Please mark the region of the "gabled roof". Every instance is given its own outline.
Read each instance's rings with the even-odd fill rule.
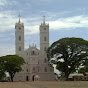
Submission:
[[[41,52],[40,51],[37,47],[30,47],[26,50],[24,50],[29,52],[34,50],[35,51]]]

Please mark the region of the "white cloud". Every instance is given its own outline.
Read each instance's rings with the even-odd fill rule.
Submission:
[[[12,0],[0,0],[0,7],[2,7],[8,5],[16,5],[17,3],[17,1],[16,0],[10,1]]]
[[[49,24],[51,29],[54,30],[61,30],[62,28],[67,29],[71,28],[69,29],[80,27],[88,27],[88,17],[82,16],[73,16],[75,17],[71,17],[58,19],[54,21],[50,21]]]
[[[49,25],[51,30],[60,30],[64,29],[68,30],[68,29],[72,30],[73,28],[82,27],[88,27],[88,17],[86,16],[79,15],[81,16],[76,16],[65,18],[61,18],[53,21],[49,21]],[[27,27],[25,24],[26,33],[24,34],[34,34],[39,32],[39,25],[41,24],[37,24],[37,22],[34,23],[34,26],[33,24],[31,25],[28,24],[26,20],[25,22],[27,23]],[[39,20],[34,20],[37,21]],[[48,22],[47,21],[47,23],[48,23]]]
[[[68,30],[66,29],[71,29],[79,27],[88,27],[88,17],[86,16],[84,16],[80,15],[82,16],[76,16],[65,18],[61,18],[56,20],[50,21],[49,20],[50,29],[53,30],[60,30],[64,29]],[[15,30],[15,24],[18,20],[18,17],[14,15],[16,12],[10,11],[3,11],[5,12],[1,12],[0,15],[0,21],[1,19],[0,24],[0,32],[5,32],[9,30]],[[22,21],[25,25],[24,24],[25,28],[25,33],[26,35],[31,34],[35,34],[39,32],[39,26],[41,22],[40,21],[39,17],[32,18],[28,17],[26,18],[22,18],[23,21]]]
[[[5,44],[1,45],[0,43],[0,56],[8,55],[15,54],[15,46],[10,44],[7,44],[3,45]]]
[[[11,6],[9,5],[17,5],[18,2],[15,0],[0,0],[0,7],[2,7],[7,5]]]
[[[17,12],[9,11],[3,11],[5,12],[1,12],[0,15],[0,21],[1,19],[0,24],[0,32],[4,32],[12,30],[15,30],[15,24],[18,20],[18,17],[15,15],[13,15]],[[28,18],[23,18],[22,17],[21,22],[23,22],[25,27],[25,33],[26,31],[25,35],[26,34],[30,33],[28,34],[34,34],[39,32],[39,25],[37,24],[39,19],[38,17],[36,18],[37,17],[33,18],[27,17]]]
[[[68,29],[72,30],[73,28],[82,27],[88,27],[88,17],[86,16],[81,15],[79,16],[75,16],[66,18],[62,18],[52,21],[46,22],[49,23],[50,29],[51,30],[60,30],[64,29],[68,30]],[[33,17],[33,19],[31,18],[27,19],[29,18],[24,18],[24,23],[26,23],[25,28],[26,29],[25,32],[26,35],[33,34],[35,34],[39,32],[39,26],[41,22],[39,22],[39,16],[38,18],[36,16],[35,21]],[[29,24],[28,21],[30,20],[31,20]],[[32,24],[31,22],[32,20]],[[34,24],[33,22],[34,20]]]
[[[25,29],[26,29],[25,32],[26,35],[38,33],[39,31],[39,25],[35,25],[33,26],[26,26]]]
[[[7,4],[7,0],[0,0],[0,6],[5,6]]]
[[[9,0],[8,3],[8,5],[17,5],[18,1],[16,0],[11,1]]]
[[[10,30],[12,30],[14,27],[14,25],[17,19],[12,13],[13,13],[15,12],[8,11],[4,11],[0,13],[0,32],[4,32]]]

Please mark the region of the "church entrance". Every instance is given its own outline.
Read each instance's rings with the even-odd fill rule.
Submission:
[[[35,75],[32,77],[32,81],[36,81],[34,79]]]
[[[26,77],[26,81],[29,81],[29,77],[27,75]]]

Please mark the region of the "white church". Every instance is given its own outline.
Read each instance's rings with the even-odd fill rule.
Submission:
[[[44,81],[55,80],[54,69],[49,63],[48,60],[47,56],[46,51],[49,46],[49,23],[48,25],[45,21],[45,18],[39,27],[40,33],[40,50],[35,46],[37,45],[29,46],[29,47],[26,51],[24,48],[24,24],[20,21],[20,17],[19,16],[19,20],[15,25],[15,42],[16,48],[15,46],[16,51],[16,55],[18,55],[24,58],[26,63],[26,64],[22,66],[23,70],[20,72],[15,74],[14,79],[12,80],[17,81]]]

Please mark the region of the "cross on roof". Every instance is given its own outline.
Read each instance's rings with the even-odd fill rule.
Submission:
[[[45,23],[45,17],[47,16],[43,16],[43,23]]]
[[[21,17],[20,12],[18,16],[19,18],[19,22],[20,24],[20,19]]]

